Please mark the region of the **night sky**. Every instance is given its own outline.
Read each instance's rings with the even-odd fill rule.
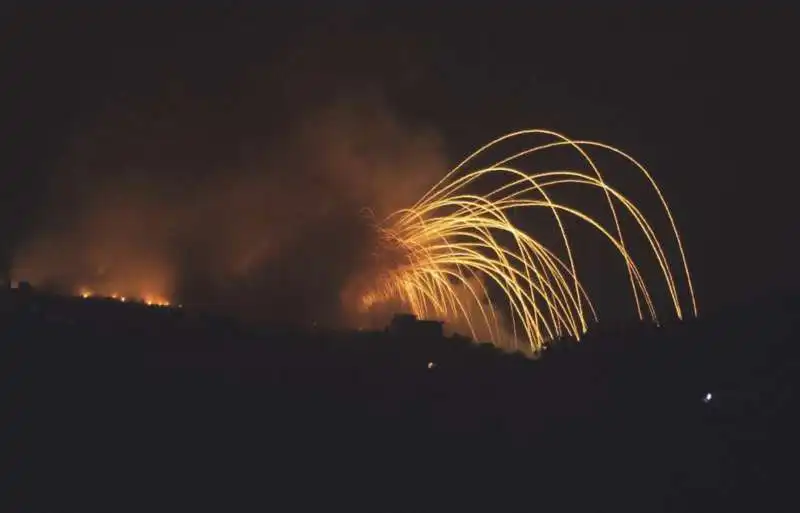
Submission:
[[[86,228],[94,234],[120,231],[133,239],[157,225],[155,269],[163,252],[184,263],[177,287],[202,295],[202,280],[224,280],[265,233],[282,248],[280,257],[263,257],[258,279],[268,288],[296,279],[298,317],[306,316],[310,294],[323,303],[362,257],[355,242],[364,240],[342,212],[375,199],[380,209],[401,207],[427,180],[491,138],[519,128],[552,128],[574,137],[602,140],[630,152],[649,167],[671,204],[685,242],[701,311],[800,286],[795,206],[797,161],[793,156],[798,84],[793,72],[797,19],[788,8],[724,8],[626,3],[494,3],[481,9],[459,3],[371,7],[339,3],[337,8],[294,2],[295,8],[255,8],[230,1],[213,8],[172,2],[160,8],[73,2],[57,7],[16,3],[0,7],[0,70],[3,90],[0,123],[0,231],[7,262],[44,233],[56,239],[84,220],[83,204],[96,219],[109,207],[129,224]],[[331,163],[341,145],[361,144],[358,163],[342,173]],[[366,162],[389,171],[367,184]],[[599,266],[588,265],[589,281],[601,282]],[[291,277],[299,260],[311,277]],[[608,292],[604,301],[622,301],[623,293]],[[300,197],[310,200],[311,209],[296,208]],[[308,256],[327,252],[324,265]],[[394,184],[408,184],[407,195]]]

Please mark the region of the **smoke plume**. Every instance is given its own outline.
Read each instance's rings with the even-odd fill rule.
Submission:
[[[261,129],[256,117],[270,115],[256,104],[248,115],[246,97],[232,104],[211,106],[177,88],[158,101],[137,102],[119,101],[76,129],[76,134],[48,185],[49,195],[37,230],[14,255],[13,278],[74,293],[83,288],[105,296],[114,293],[138,298],[163,297],[189,305],[264,320],[340,323],[347,317],[341,296],[349,281],[364,274],[376,245],[375,234],[361,211],[368,206],[378,218],[415,201],[446,169],[439,138],[432,131],[403,123],[375,96],[350,97],[315,103]]]

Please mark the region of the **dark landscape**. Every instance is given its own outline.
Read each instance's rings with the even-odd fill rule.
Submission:
[[[800,511],[796,485],[800,455],[800,246],[797,242],[797,54],[799,17],[790,2],[436,2],[182,1],[53,2],[0,1],[0,469],[0,513],[245,512],[250,511],[710,513]]]
[[[46,296],[14,289],[3,294],[2,348],[12,415],[5,436],[14,448],[12,490],[21,511],[141,511],[347,508],[368,511],[523,511],[534,504],[545,509],[595,511],[721,511],[757,509],[767,504],[797,505],[793,487],[797,427],[800,303],[797,297],[772,297],[738,312],[660,328],[634,326],[614,333],[598,330],[581,343],[557,343],[536,361],[465,341],[414,336],[414,326],[399,332],[326,333],[298,328],[260,330],[188,311],[103,300]]]

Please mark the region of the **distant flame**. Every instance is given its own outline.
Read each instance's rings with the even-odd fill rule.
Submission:
[[[113,299],[122,302],[130,302],[143,303],[148,306],[167,307],[171,306],[171,303],[165,297],[158,295],[148,295],[146,294],[140,297],[123,296],[116,292],[114,292],[108,296],[104,296],[108,299]],[[78,295],[82,298],[86,299],[94,297],[103,297],[103,295],[85,287],[81,287],[78,292]]]
[[[170,302],[164,298],[160,296],[144,296],[144,303],[149,306],[160,306],[165,307],[170,306]]]

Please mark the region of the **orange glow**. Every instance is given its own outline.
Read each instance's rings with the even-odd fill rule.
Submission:
[[[157,306],[166,307],[170,306],[170,302],[164,298],[160,296],[144,296],[144,303],[149,306]]]
[[[138,303],[142,303],[148,306],[159,307],[168,307],[172,305],[164,296],[155,294],[144,294],[140,297],[132,296],[125,296],[118,293],[114,292],[107,296],[105,296],[101,293],[93,291],[85,287],[81,287],[78,292],[79,297],[86,299],[93,297],[105,297],[108,299],[113,299],[125,303],[129,302]]]

